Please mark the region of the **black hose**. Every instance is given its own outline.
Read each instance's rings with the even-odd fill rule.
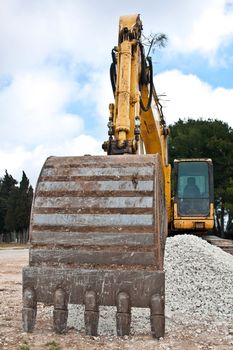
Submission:
[[[148,81],[146,71],[147,64],[146,63],[145,53],[143,44],[139,41],[139,44],[141,56],[141,73],[139,85],[140,85],[140,91],[142,86],[143,85],[144,85],[148,83]]]
[[[112,62],[110,66],[110,79],[113,92],[113,93],[115,97],[116,85],[117,74],[116,71],[116,65],[117,61],[116,56],[114,49],[113,49],[111,54],[112,56]]]
[[[110,66],[110,76],[111,84],[114,96],[115,96],[116,86],[116,72],[115,65],[113,62]]]
[[[150,85],[150,89],[149,94],[148,101],[146,106],[145,107],[141,98],[140,101],[140,106],[143,111],[146,112],[150,109],[152,101],[153,91],[153,66],[152,62],[151,57],[147,57],[146,60],[148,61],[149,67],[149,79],[148,78],[146,80],[145,76],[143,77],[142,77],[141,81],[143,81],[142,85],[145,85],[145,80],[146,82],[146,84]],[[144,64],[141,65],[144,66]],[[143,71],[142,72],[145,74]],[[149,82],[147,81],[149,80]]]
[[[141,98],[140,100],[140,106],[143,111],[146,112],[150,109],[152,100],[153,92],[153,66],[152,62],[151,57],[145,57],[145,54],[143,45],[140,41],[139,46],[140,44],[141,58],[141,74],[139,86],[141,91],[143,85],[150,85],[150,88],[148,100],[146,107],[143,103]],[[115,97],[116,87],[117,74],[116,69],[117,60],[116,58],[115,49],[113,49],[111,53],[112,58],[112,62],[110,66],[110,79],[113,92],[113,93]],[[149,78],[147,72],[147,68],[149,65]],[[148,61],[148,65],[147,67],[147,63]]]

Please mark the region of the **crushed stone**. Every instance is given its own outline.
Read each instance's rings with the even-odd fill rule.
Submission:
[[[166,331],[170,331],[179,324],[190,326],[202,325],[213,331],[218,328],[225,328],[228,323],[232,330],[233,312],[233,256],[214,246],[194,235],[178,235],[176,236],[167,238],[165,253],[166,293],[166,306],[165,310],[166,320]],[[142,308],[132,308],[131,334],[146,333],[150,333],[150,310]],[[116,335],[116,322],[115,320],[116,308],[112,307],[101,306],[99,324],[98,330],[100,335]],[[68,326],[80,330],[84,330],[84,307],[80,305],[69,305],[69,311]]]
[[[179,316],[183,317],[183,323],[198,322],[207,323],[213,320],[214,322],[229,321],[233,320],[233,256],[214,246],[196,236],[190,235],[179,235],[167,239],[165,254],[166,292],[166,315]]]

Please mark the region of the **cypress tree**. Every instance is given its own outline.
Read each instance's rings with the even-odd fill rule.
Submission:
[[[19,186],[16,186],[17,182],[11,175],[8,175],[7,170],[5,176],[0,184],[0,216],[1,232],[7,233],[4,240],[9,242],[12,238],[13,240],[11,233],[15,233],[18,242],[26,242],[28,239],[28,231],[30,219],[30,214],[33,194],[33,190],[26,175],[24,171]],[[15,234],[14,237],[15,240]]]
[[[1,178],[0,187],[0,233],[5,236],[3,238],[4,241],[8,241],[10,240],[9,236],[9,232],[11,231],[6,225],[6,217],[9,207],[9,200],[16,187],[17,183],[17,182],[12,176],[8,174],[7,169],[3,178],[2,180]]]
[[[16,231],[20,233],[21,235],[21,240],[28,240],[24,236],[26,232],[28,238],[28,231],[30,220],[30,215],[32,200],[33,194],[33,190],[26,175],[24,171],[23,172],[22,177],[19,188],[18,193],[16,212]]]

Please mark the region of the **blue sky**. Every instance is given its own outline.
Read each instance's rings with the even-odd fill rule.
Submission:
[[[0,5],[0,38],[2,55],[0,57],[0,99],[1,121],[0,156],[0,177],[6,169],[19,181],[24,170],[34,185],[43,162],[49,155],[69,155],[102,154],[101,145],[107,136],[108,105],[113,99],[109,77],[109,66],[111,62],[111,50],[117,43],[119,15],[139,13],[143,22],[144,34],[163,32],[169,37],[166,48],[157,51],[153,54],[155,87],[164,107],[165,116],[168,124],[173,123],[180,118],[216,118],[226,122],[233,128],[233,0],[146,0],[142,1],[120,0],[116,1],[78,0],[1,0]]]

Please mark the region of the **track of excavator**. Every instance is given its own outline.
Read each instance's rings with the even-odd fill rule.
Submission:
[[[204,239],[211,244],[220,248],[227,253],[233,255],[233,241],[228,239],[224,239],[217,236],[211,235],[205,235],[207,236],[203,236],[203,240]]]

